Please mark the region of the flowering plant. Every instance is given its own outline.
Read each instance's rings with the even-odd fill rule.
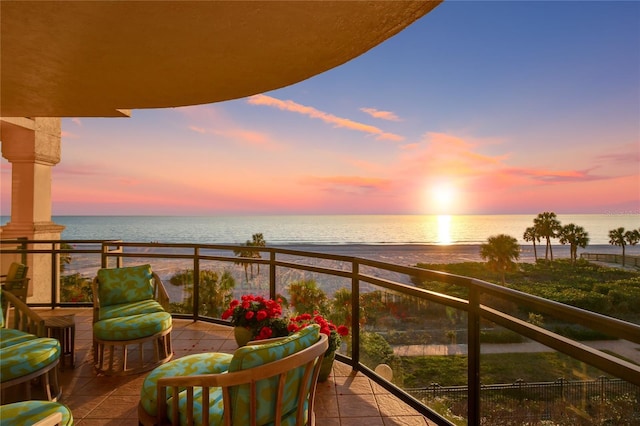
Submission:
[[[298,331],[309,324],[316,324],[320,325],[320,332],[327,335],[329,346],[326,352],[327,353],[335,352],[342,342],[342,337],[347,336],[349,332],[348,328],[343,325],[337,326],[325,318],[316,311],[313,315],[306,313],[290,318],[288,329],[291,334]]]
[[[286,320],[281,318],[282,310],[280,300],[276,301],[259,296],[249,295],[243,295],[240,300],[235,299],[230,303],[229,308],[222,313],[221,319],[229,319],[232,325],[238,327],[244,327],[248,329],[252,332],[252,338],[258,340],[283,336],[288,333],[286,326]]]

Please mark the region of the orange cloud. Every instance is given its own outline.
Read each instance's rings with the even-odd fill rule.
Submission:
[[[238,128],[231,128],[222,130],[218,129],[208,129],[191,125],[187,127],[193,131],[202,134],[210,134],[230,139],[255,146],[261,146],[267,148],[277,148],[280,146],[272,141],[266,134],[254,131],[246,130]]]
[[[265,95],[255,95],[248,98],[248,103],[254,105],[260,105],[274,107],[281,110],[293,112],[305,115],[311,118],[319,119],[338,128],[345,128],[370,134],[375,135],[377,140],[403,141],[405,137],[395,134],[385,132],[374,126],[369,125],[357,122],[349,119],[338,117],[332,114],[324,112],[308,106],[302,105],[290,100],[281,100]]]
[[[391,121],[402,121],[395,113],[388,111],[381,111],[374,108],[360,108],[360,110],[366,113],[375,118]]]

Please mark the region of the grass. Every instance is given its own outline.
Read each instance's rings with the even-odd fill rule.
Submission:
[[[600,266],[581,260],[573,264],[567,259],[561,259],[553,262],[539,261],[535,263],[519,263],[516,271],[509,272],[506,276],[506,286],[530,294],[640,324],[640,272]],[[417,264],[418,267],[472,277],[499,284],[501,279],[497,274],[487,269],[484,262],[465,262],[463,263],[435,264]],[[414,279],[416,285],[435,291],[442,292],[455,296],[466,297],[466,288],[453,288],[447,284],[432,282],[418,282]]]

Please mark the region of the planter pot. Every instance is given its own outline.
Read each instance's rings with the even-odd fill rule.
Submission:
[[[331,372],[335,357],[335,351],[325,354],[321,364],[318,380],[319,382],[323,382],[327,380],[331,373]]]
[[[252,332],[251,330],[244,327],[236,326],[238,327],[234,327],[234,336],[235,340],[239,347],[244,346],[252,339]]]

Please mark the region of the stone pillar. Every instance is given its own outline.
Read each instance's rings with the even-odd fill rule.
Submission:
[[[61,118],[16,118],[0,117],[0,140],[2,144],[2,156],[11,163],[11,220],[1,229],[0,238],[7,240],[24,237],[30,240],[59,240],[64,227],[51,221],[51,180],[52,167],[61,160]],[[27,264],[29,268],[30,286],[29,290],[30,302],[48,302],[51,298],[51,275],[52,259],[50,255],[38,254],[27,255]],[[20,255],[3,255],[0,259],[0,269],[4,275],[12,261],[21,261]],[[32,248],[49,249],[52,244],[39,244]],[[3,214],[6,211],[3,205]]]

